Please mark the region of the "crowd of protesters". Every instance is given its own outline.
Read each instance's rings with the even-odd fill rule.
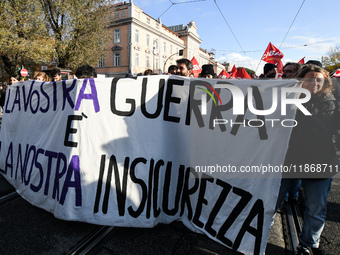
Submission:
[[[287,165],[321,164],[334,165],[339,165],[339,158],[336,147],[340,148],[340,100],[339,96],[340,90],[337,79],[331,77],[319,61],[312,61],[302,64],[292,62],[286,63],[282,70],[282,79],[298,78],[302,88],[310,91],[311,99],[303,105],[312,115],[305,115],[297,108],[296,119],[299,124],[293,128],[284,162]],[[300,189],[302,187],[305,199],[305,208],[303,227],[299,239],[298,254],[311,254],[311,250],[315,254],[322,254],[318,248],[321,234],[325,225],[327,200],[333,178],[332,173],[325,176],[319,176],[315,178],[296,176],[290,176],[282,178],[276,207],[276,211],[281,207],[284,200],[293,203],[297,203]],[[167,74],[188,77],[193,77],[193,65],[190,60],[183,58],[177,60],[177,65],[170,65]],[[45,72],[37,72],[33,78],[38,81],[58,81],[62,79],[60,69],[54,67],[48,76]],[[97,74],[94,67],[87,65],[77,67],[75,74],[77,78],[96,78]],[[267,62],[259,79],[274,79],[278,77],[278,69],[276,65]],[[218,78],[212,64],[202,65],[202,70],[198,77],[202,78]],[[24,79],[19,75],[14,75],[10,77],[11,85]],[[0,106],[4,105],[5,88],[0,88]],[[154,75],[152,69],[148,69],[141,75]],[[134,77],[130,72],[124,77],[129,78]],[[299,97],[304,97],[303,92]]]

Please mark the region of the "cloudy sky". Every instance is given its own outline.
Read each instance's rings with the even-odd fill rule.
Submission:
[[[203,42],[200,48],[211,50],[216,50],[215,58],[221,62],[227,62],[254,70],[258,74],[262,73],[264,62],[260,60],[270,41],[275,46],[280,49],[284,56],[282,60],[283,64],[289,61],[298,61],[304,57],[306,61],[313,59],[321,61],[321,57],[327,55],[331,48],[340,43],[339,14],[339,0],[326,0],[322,2],[315,0],[287,0],[283,1],[263,0],[186,0],[133,0],[135,4],[142,8],[144,12],[156,19],[160,17],[164,25],[169,26],[184,24],[194,21],[198,27],[198,33]]]

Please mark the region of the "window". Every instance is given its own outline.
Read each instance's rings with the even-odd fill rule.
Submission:
[[[122,11],[121,13],[121,17],[126,17],[126,11]]]
[[[139,53],[136,53],[135,56],[135,66],[139,66]]]
[[[113,62],[114,66],[120,66],[121,64],[120,65],[121,58],[120,53],[114,53],[114,64]]]
[[[47,66],[41,66],[41,70],[47,70]]]
[[[165,43],[164,41],[163,46],[164,53],[166,53],[166,41]]]
[[[158,39],[155,39],[154,42],[154,49],[158,49]]]
[[[150,45],[150,35],[148,34],[146,34],[146,44],[148,48]]]
[[[120,43],[121,42],[120,29],[115,29],[114,32],[114,43]]]
[[[149,68],[150,68],[150,60],[149,56],[146,56],[146,67]]]
[[[105,59],[106,61],[105,56],[102,56],[99,60],[97,66],[98,67],[105,67],[106,63],[105,65]]]
[[[146,21],[147,19],[147,24],[150,24],[150,18],[148,16],[147,18]]]
[[[155,69],[159,69],[159,61],[157,57],[155,60]]]
[[[114,13],[114,17],[115,19],[119,19],[119,12],[115,12],[117,13]]]
[[[170,45],[170,53],[172,56],[173,52],[173,47],[174,46]]]
[[[135,31],[135,42],[138,43],[139,43],[139,31],[137,28]]]

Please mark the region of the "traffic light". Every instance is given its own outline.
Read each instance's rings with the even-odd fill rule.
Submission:
[[[183,56],[183,50],[179,50],[179,56]]]

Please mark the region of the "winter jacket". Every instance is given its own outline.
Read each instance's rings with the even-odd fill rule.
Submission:
[[[286,154],[285,165],[290,167],[291,173],[284,177],[297,178],[329,178],[336,174],[336,170],[340,170],[333,141],[333,136],[340,128],[340,118],[335,97],[333,95],[320,97],[311,95],[312,97],[304,106],[312,115],[305,115],[299,110],[297,110],[296,115],[297,126],[293,128],[289,143],[289,147]],[[291,171],[295,169],[295,174]]]

